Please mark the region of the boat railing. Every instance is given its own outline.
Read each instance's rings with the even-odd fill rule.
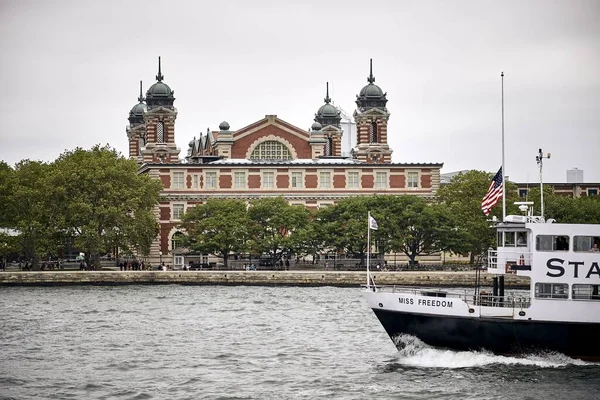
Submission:
[[[473,296],[473,301],[466,301],[475,306],[483,306],[500,307],[511,308],[524,309],[529,307],[531,303],[530,297],[526,296],[495,296],[487,294],[483,292],[477,296]]]
[[[495,296],[482,291],[476,295],[473,294],[473,289],[454,289],[449,291],[444,289],[386,285],[376,287],[376,291],[381,292],[388,292],[402,294],[402,293],[420,296],[434,297],[453,298],[462,300],[470,306],[477,306],[500,307],[507,308],[524,309],[529,307],[532,299],[528,296]]]
[[[506,265],[501,265],[500,269],[510,272],[521,269],[530,269],[524,266],[531,266],[533,254],[525,248],[521,248],[517,247],[510,251],[501,253],[501,257],[504,261]],[[499,256],[497,250],[490,249],[488,252],[487,263],[488,269],[494,270],[499,268],[498,260]]]
[[[487,259],[488,263],[488,268],[493,269],[497,269],[497,251],[495,250],[490,250],[492,249],[488,250],[488,255]]]

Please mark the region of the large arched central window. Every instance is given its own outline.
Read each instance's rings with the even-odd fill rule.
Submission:
[[[285,145],[280,142],[276,141],[265,141],[256,146],[249,157],[252,159],[279,160],[289,160],[293,158],[290,151]]]

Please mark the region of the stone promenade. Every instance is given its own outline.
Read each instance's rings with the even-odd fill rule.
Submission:
[[[366,272],[338,271],[50,271],[16,272],[0,272],[0,286],[50,286],[73,285],[112,285],[157,284],[206,285],[253,285],[276,286],[324,286],[355,287],[366,284]],[[475,286],[475,271],[448,272],[428,271],[426,272],[372,272],[375,283],[381,285],[401,285],[434,287]],[[529,286],[529,279],[508,274],[505,278],[505,287],[524,288]],[[481,279],[483,285],[492,285],[492,275],[482,272]]]

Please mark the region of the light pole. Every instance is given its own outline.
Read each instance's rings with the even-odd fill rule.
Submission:
[[[159,265],[163,266],[162,265],[162,251],[159,251],[159,258],[160,262],[159,260]]]

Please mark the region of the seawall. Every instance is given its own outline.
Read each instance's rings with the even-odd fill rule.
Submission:
[[[45,271],[23,272],[0,272],[0,286],[53,286],[76,285],[112,285],[157,284],[206,285],[252,285],[275,286],[324,286],[355,287],[366,284],[366,276],[364,272],[341,271],[149,271]],[[377,285],[401,285],[434,287],[475,286],[475,271],[450,272],[428,271],[426,272],[373,272],[373,279]],[[505,278],[505,286],[515,288],[529,288],[529,279],[508,274]],[[480,280],[484,286],[492,286],[492,275],[482,271]]]

